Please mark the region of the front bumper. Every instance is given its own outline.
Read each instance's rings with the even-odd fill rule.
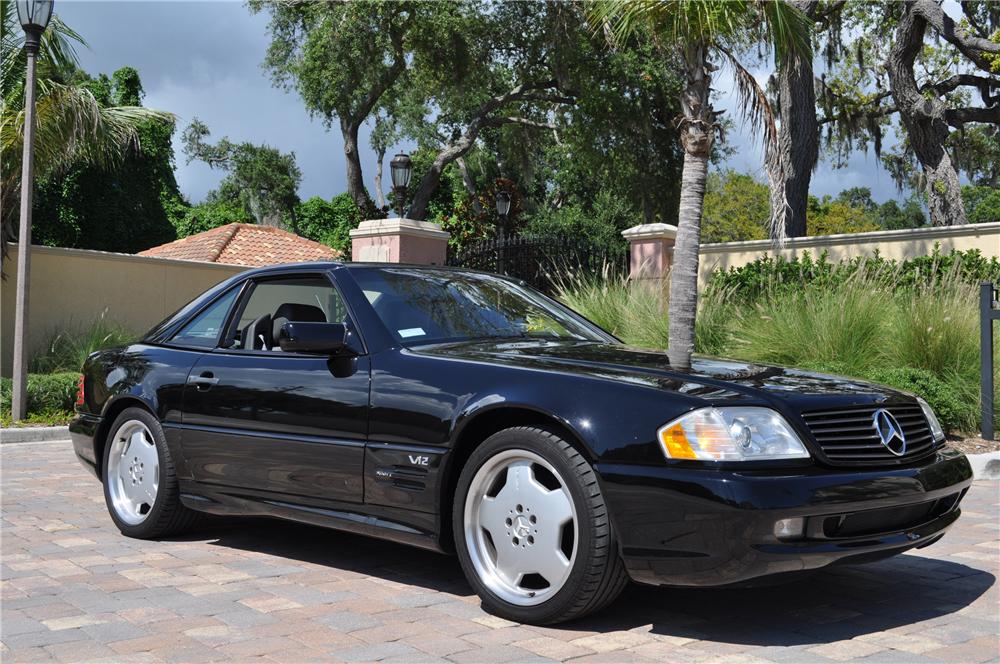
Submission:
[[[935,542],[961,514],[958,505],[972,481],[972,470],[964,455],[944,447],[926,462],[908,468],[831,470],[818,467],[777,470],[718,470],[672,466],[656,467],[621,464],[597,465],[628,573],[636,581],[655,585],[714,586],[745,582],[760,577],[815,569],[836,563],[867,562]],[[780,539],[773,534],[776,520],[797,517],[805,518],[805,534],[795,539]]]

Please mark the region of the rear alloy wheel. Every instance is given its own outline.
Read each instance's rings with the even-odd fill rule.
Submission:
[[[142,421],[135,419],[124,421],[110,439],[107,469],[108,490],[111,500],[111,507],[118,518],[128,525],[137,525],[145,521],[156,501],[159,484],[159,460],[155,442],[149,429]]]
[[[155,538],[179,533],[194,525],[200,514],[184,507],[180,502],[179,491],[173,463],[160,424],[150,412],[142,408],[132,407],[124,409],[112,425],[104,446],[102,477],[108,510],[115,524],[124,535],[137,538]]]
[[[593,469],[575,449],[553,433],[541,429],[520,427],[498,432],[473,453],[459,480],[454,516],[456,543],[463,569],[488,609],[509,619],[530,623],[547,623],[563,621],[595,611],[615,599],[627,581],[612,535],[611,526]]]

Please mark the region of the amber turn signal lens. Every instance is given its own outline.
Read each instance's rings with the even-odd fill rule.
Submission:
[[[688,440],[683,427],[680,423],[677,423],[661,431],[661,442],[664,447],[668,457],[672,458],[691,459],[698,458]]]

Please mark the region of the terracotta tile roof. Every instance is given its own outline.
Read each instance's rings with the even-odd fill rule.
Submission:
[[[142,251],[138,255],[185,260],[222,263],[255,267],[285,263],[330,260],[339,258],[342,253],[329,247],[278,228],[239,223],[233,223]]]

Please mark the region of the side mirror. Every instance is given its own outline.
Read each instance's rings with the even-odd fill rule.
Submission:
[[[340,323],[300,322],[289,321],[283,324],[280,329],[277,341],[282,351],[332,355],[347,349],[349,333],[345,325]]]

